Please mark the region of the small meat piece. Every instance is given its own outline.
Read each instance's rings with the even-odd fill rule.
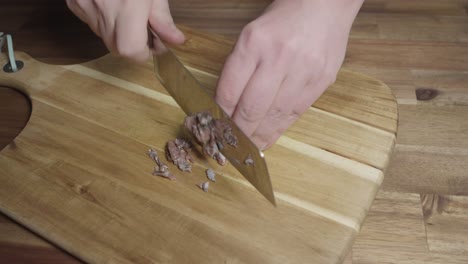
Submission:
[[[149,149],[147,153],[149,157],[155,161],[156,165],[152,174],[155,175],[170,179],[170,180],[174,180],[176,179],[174,175],[169,171],[169,167],[159,159],[157,151],[153,149]]]
[[[169,170],[168,166],[165,164],[161,164],[161,166],[156,166],[152,174],[156,176],[159,176],[170,179],[171,180],[175,180],[176,178]]]
[[[237,137],[232,133],[232,129],[226,121],[222,120],[215,120],[218,138],[222,139],[230,145],[234,147],[237,147],[238,141]]]
[[[248,166],[254,165],[254,159],[253,161],[252,156],[250,153],[244,161],[244,164]]]
[[[209,168],[205,171],[208,179],[213,182],[216,182],[215,176],[216,176],[215,172],[210,168]]]
[[[186,117],[184,122],[187,129],[189,129],[200,143],[203,146],[211,142],[214,137],[214,124],[212,116],[207,112],[201,112],[194,115]]]
[[[208,192],[209,186],[209,182],[207,181],[205,182],[199,183],[197,186],[205,192]]]
[[[214,158],[218,163],[219,164],[222,166],[224,166],[225,165],[227,161],[225,156],[220,152],[217,152],[214,156]]]
[[[232,134],[232,130],[226,122],[214,119],[209,112],[200,112],[186,117],[184,122],[185,126],[194,136],[203,148],[203,152],[216,160],[221,165],[226,165],[226,159],[220,151],[224,146],[224,142],[236,147],[237,145],[237,138]]]
[[[178,138],[176,138],[175,141],[176,146],[180,148],[182,148],[187,152],[191,151],[191,143],[188,141],[184,139]]]
[[[149,149],[147,153],[149,157],[155,161],[157,164],[159,159],[158,156],[157,151],[151,148],[152,149]]]
[[[172,141],[169,141],[166,146],[166,156],[167,160],[172,162],[181,170],[185,172],[191,172],[193,160],[189,153],[191,144],[187,140],[183,139],[176,139]]]

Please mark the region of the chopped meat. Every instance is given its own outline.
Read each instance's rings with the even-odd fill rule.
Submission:
[[[224,146],[225,140],[230,145],[237,147],[237,138],[232,134],[232,130],[225,121],[214,119],[209,112],[200,112],[185,118],[185,126],[195,137],[202,146],[204,153],[216,160],[221,165],[226,165],[226,159],[220,151]]]
[[[176,179],[174,175],[169,171],[169,167],[159,159],[158,155],[156,150],[152,149],[149,149],[147,153],[150,158],[154,160],[157,166],[155,166],[154,171],[152,174],[155,175],[170,179],[170,180],[174,180]]]
[[[207,181],[205,182],[199,183],[197,186],[205,192],[208,192],[209,184],[209,182]]]
[[[236,136],[232,133],[232,129],[226,121],[220,120],[215,120],[217,133],[218,133],[218,138],[221,138],[230,145],[234,147],[237,147],[238,141]]]
[[[250,153],[244,161],[244,164],[249,166],[254,165],[254,159],[253,161],[252,156]]]
[[[191,143],[188,141],[184,139],[178,138],[176,138],[175,141],[176,146],[180,148],[182,148],[187,152],[191,151]]]
[[[214,182],[216,181],[215,177],[216,175],[214,171],[210,168],[209,167],[206,171],[207,178],[211,181]]]
[[[219,164],[223,166],[225,165],[227,160],[226,161],[226,157],[220,152],[218,152],[214,154],[214,158],[218,163]]]
[[[162,163],[160,166],[156,166],[152,174],[158,176],[159,176],[170,179],[171,180],[175,180],[176,178],[169,170],[168,166],[166,164]]]
[[[149,157],[155,161],[157,164],[159,161],[159,160],[158,156],[157,151],[151,148],[152,149],[149,149],[147,153]]]
[[[166,146],[166,157],[168,161],[172,161],[179,169],[185,172],[191,172],[193,160],[188,152],[191,150],[191,144],[187,140],[178,138],[172,141],[169,141]]]

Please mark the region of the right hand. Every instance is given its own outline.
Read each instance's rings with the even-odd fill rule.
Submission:
[[[110,51],[139,62],[143,62],[149,58],[153,52],[148,45],[148,25],[164,41],[174,44],[182,44],[185,40],[183,33],[177,29],[174,23],[170,12],[168,0],[66,0],[67,4],[70,10],[91,28],[104,42],[107,47]]]

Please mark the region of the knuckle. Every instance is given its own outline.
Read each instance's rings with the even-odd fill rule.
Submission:
[[[308,105],[304,108],[306,109],[294,109],[288,116],[288,118],[290,122],[294,122],[295,120],[299,119],[302,114],[311,106],[309,105]]]
[[[265,112],[262,108],[257,105],[241,105],[240,107],[239,105],[238,113],[241,118],[247,122],[251,123],[255,123],[259,121],[264,117],[265,113]]]
[[[239,43],[240,43],[242,47],[249,49],[256,48],[260,48],[262,47],[262,43],[264,43],[267,38],[266,33],[259,28],[255,23],[251,22],[243,28],[239,39]]]
[[[223,108],[228,109],[234,109],[237,104],[237,98],[232,91],[233,90],[228,89],[224,89],[222,90],[218,90],[215,98],[216,100]]]
[[[269,111],[269,113],[268,114],[271,119],[275,120],[279,120],[283,119],[288,116],[288,109],[287,109],[283,106],[273,106]]]
[[[297,108],[293,108],[291,112],[289,114],[289,118],[291,119],[295,119],[299,118],[302,115],[305,110],[303,109]],[[306,109],[308,109],[309,108],[311,104],[309,103],[308,102]]]

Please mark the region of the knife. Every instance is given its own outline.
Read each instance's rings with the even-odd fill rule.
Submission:
[[[215,119],[220,119],[229,124],[233,133],[238,139],[237,147],[233,147],[228,145],[221,149],[221,152],[240,173],[269,201],[276,206],[274,194],[266,162],[263,153],[256,146],[237,126],[206,91],[189,71],[179,60],[166,44],[165,45],[153,30],[149,29],[151,42],[150,45],[158,50],[153,56],[155,73],[160,82],[187,115],[192,115],[199,112],[206,111],[210,112]],[[249,157],[253,160],[253,164],[248,165],[243,162]],[[152,43],[153,35],[156,39],[156,43]]]

